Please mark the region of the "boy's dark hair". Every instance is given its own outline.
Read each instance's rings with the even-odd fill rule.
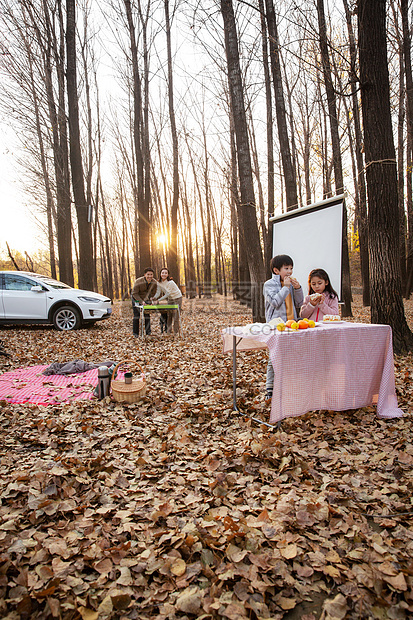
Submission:
[[[270,267],[271,273],[274,273],[274,267],[278,270],[280,270],[283,266],[287,266],[292,265],[293,267],[293,261],[291,257],[287,255],[281,254],[272,258],[270,262]]]
[[[308,279],[309,295],[313,294],[315,292],[311,286],[311,280],[313,277],[317,277],[323,280],[327,283],[324,290],[328,293],[330,298],[338,297],[338,295],[331,285],[330,279],[327,273],[324,269],[318,268],[312,270],[309,275]]]
[[[154,275],[154,270],[151,268],[146,268],[144,271],[144,275],[149,272],[152,272]]]

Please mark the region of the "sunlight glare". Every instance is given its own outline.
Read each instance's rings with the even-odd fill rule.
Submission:
[[[167,243],[167,237],[165,234],[161,233],[162,234],[158,234],[157,237],[158,243],[161,245],[166,245]]]

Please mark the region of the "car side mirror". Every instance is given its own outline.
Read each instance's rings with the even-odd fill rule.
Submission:
[[[36,292],[42,292],[44,290],[42,286],[40,285],[35,285],[31,287],[31,291]]]

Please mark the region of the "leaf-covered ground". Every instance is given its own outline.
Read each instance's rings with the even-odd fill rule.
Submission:
[[[44,407],[0,403],[1,454],[0,467],[0,617],[12,620],[62,618],[66,620],[177,618],[327,620],[346,618],[407,619],[413,617],[413,506],[412,355],[395,359],[398,400],[406,416],[393,421],[378,420],[374,407],[345,412],[317,412],[283,422],[278,432],[232,413],[232,357],[222,354],[221,328],[250,322],[250,314],[235,302],[215,299],[185,303],[183,339],[155,336],[143,341],[132,338],[129,304],[116,304],[112,320],[66,335],[47,327],[2,328],[0,334],[12,358],[0,358],[0,372],[18,367],[76,359],[97,362],[109,359],[133,359],[151,376],[147,396],[141,403],[126,406],[106,400]],[[269,419],[263,396],[267,354],[261,351],[238,354],[240,408],[247,414]],[[368,313],[356,298],[354,320],[369,321]],[[406,306],[409,323],[413,326],[411,301]]]

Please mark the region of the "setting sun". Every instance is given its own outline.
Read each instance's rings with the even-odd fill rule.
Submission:
[[[166,245],[168,240],[167,241],[167,236],[164,234],[158,234],[157,237],[158,243],[161,245]]]

